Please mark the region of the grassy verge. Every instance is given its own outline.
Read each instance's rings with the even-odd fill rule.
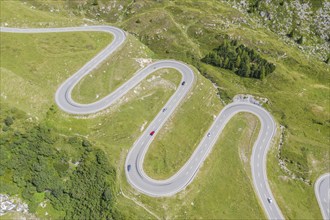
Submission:
[[[265,108],[268,108],[280,124],[286,126],[286,130],[284,138],[284,144],[280,156],[287,161],[287,167],[299,177],[310,181],[312,184],[306,184],[297,179],[295,180],[278,167],[278,158],[274,156],[279,152],[273,152],[272,159],[272,168],[268,168],[268,173],[274,193],[284,214],[288,218],[302,218],[308,216],[311,218],[318,218],[320,213],[316,202],[313,188],[313,183],[320,174],[328,171],[328,167],[329,153],[327,135],[329,128],[327,125],[327,120],[329,112],[326,102],[327,92],[329,88],[325,85],[304,75],[300,76],[292,81],[290,88],[287,85],[288,81],[282,79],[295,76],[286,75],[276,72],[267,79],[267,83],[263,82],[255,82],[248,79],[241,79],[226,71],[222,70],[219,75],[219,71],[212,68],[208,68],[208,72],[215,80],[223,85],[221,88],[223,92],[232,96],[238,93],[250,93],[268,98],[270,102]],[[279,66],[278,67],[288,73],[287,67]],[[312,123],[318,121],[322,123]]]
[[[80,33],[74,33],[38,34],[21,34],[1,33],[1,55],[0,59],[1,65],[1,99],[16,107],[36,116],[41,117],[52,101],[53,101],[56,90],[61,83],[81,67],[99,51],[111,42],[112,36],[108,34],[95,32],[91,33],[84,32]]]
[[[44,7],[37,8],[32,4],[37,2],[35,1],[20,1],[4,0],[0,2],[0,20],[1,26],[18,27],[53,27],[74,26],[86,24],[91,24],[92,22],[85,20],[81,19],[78,15],[74,16],[66,11],[63,2],[59,1],[53,2],[55,1],[49,0],[41,1],[42,4],[47,5],[48,2],[54,4],[50,7]],[[44,10],[39,10],[41,8]],[[12,14],[15,13],[15,15]]]
[[[247,114],[240,114],[232,119],[227,125],[211,153],[204,163],[193,183],[190,184],[185,190],[170,198],[151,198],[135,192],[127,183],[124,172],[121,172],[121,187],[126,194],[136,198],[162,218],[186,218],[229,219],[260,219],[265,217],[259,205],[248,175],[251,166],[244,166],[250,163],[243,160],[241,156],[241,148],[251,149],[258,132],[257,119]],[[250,126],[251,124],[256,125],[253,130]]]
[[[156,179],[165,179],[171,176],[182,167],[184,163],[188,160],[192,153],[211,124],[214,118],[220,111],[221,106],[220,102],[212,85],[199,75],[197,75],[197,80],[196,85],[186,100],[158,133],[155,139],[147,153],[144,163],[144,169],[149,176]]]
[[[278,167],[277,152],[273,149],[270,153],[267,163],[268,177],[271,184],[270,184],[272,191],[276,196],[277,201],[280,207],[282,212],[286,218],[291,219],[322,219],[321,213],[315,196],[314,189],[314,185],[310,186],[306,184],[299,180],[294,180],[288,177],[286,173]],[[319,172],[319,176],[324,173]]]
[[[250,123],[256,123],[256,119],[248,115],[243,114],[239,114],[230,121],[221,135],[208,159],[206,160],[201,172],[197,179],[196,186],[192,186],[190,190],[197,190],[196,196],[189,205],[189,202],[185,208],[181,210],[182,217],[193,218],[220,219],[260,219],[264,218],[263,212],[259,205],[251,183],[246,170],[250,170],[250,166],[244,168],[240,152],[241,146],[245,146],[252,148],[255,138],[251,142],[251,137],[258,135],[258,130],[254,130],[250,128]]]
[[[137,61],[137,59],[144,59],[152,57],[153,53],[145,46],[139,43],[138,43],[137,39],[130,35],[128,35],[126,41],[123,46],[112,55],[104,61],[102,65],[96,70],[92,71],[92,73],[82,79],[73,90],[72,95],[73,99],[81,103],[89,103],[94,102],[109,94],[117,88],[124,82],[131,78],[135,73],[141,67]]]

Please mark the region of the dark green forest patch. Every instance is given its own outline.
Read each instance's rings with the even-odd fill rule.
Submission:
[[[242,44],[238,45],[236,40],[232,40],[229,42],[225,40],[219,47],[215,48],[202,59],[204,63],[213,65],[214,66],[234,71],[237,75],[245,77],[261,79],[262,80],[276,69],[275,65],[262,58],[254,49],[251,49],[243,45]]]
[[[63,217],[66,219],[107,219],[118,218],[119,214],[114,207],[115,198],[114,194],[115,190],[115,169],[110,165],[106,156],[102,150],[93,148],[92,144],[88,140],[74,136],[70,137],[59,134],[56,130],[42,123],[30,122],[31,120],[23,113],[16,109],[4,109],[1,107],[1,114],[0,153],[1,157],[0,164],[0,192],[12,195],[18,194],[28,203],[30,212],[35,214],[41,201],[49,200],[51,205],[57,210],[65,213]],[[70,151],[64,149],[70,147]]]

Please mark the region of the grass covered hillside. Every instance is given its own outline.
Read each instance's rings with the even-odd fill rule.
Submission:
[[[195,71],[196,81],[188,96],[157,135],[146,156],[144,166],[146,173],[157,180],[170,177],[186,162],[220,110],[237,94],[251,94],[269,100],[264,106],[274,117],[280,127],[268,158],[267,171],[271,188],[285,217],[292,219],[320,219],[321,215],[314,193],[313,184],[320,175],[329,171],[330,155],[329,145],[330,121],[330,85],[329,65],[325,61],[330,52],[325,27],[311,22],[327,10],[327,2],[285,1],[275,1],[270,5],[260,1],[245,1],[246,5],[233,2],[215,1],[153,1],[149,0],[127,1],[86,0],[76,1],[1,1],[0,26],[17,27],[52,27],[86,25],[113,25],[124,29],[128,34],[126,42],[96,70],[79,82],[73,91],[73,98],[82,104],[98,100],[113,91],[142,67],[141,60],[174,59],[188,63]],[[127,183],[124,170],[125,159],[129,149],[174,92],[181,79],[179,74],[171,69],[158,70],[137,86],[113,106],[95,115],[78,117],[66,114],[56,107],[54,96],[57,87],[112,40],[112,36],[104,33],[77,33],[25,34],[1,33],[0,41],[1,123],[1,152],[0,193],[18,196],[30,206],[30,212],[41,218],[72,218],[83,213],[73,207],[83,207],[89,217],[133,219],[159,218],[253,219],[266,218],[252,187],[249,159],[253,144],[259,129],[259,121],[251,114],[239,114],[231,120],[200,170],[194,182],[183,191],[170,198],[151,198],[137,192]],[[209,64],[200,60],[226,42],[233,41],[254,51],[277,68],[260,79],[244,77],[235,74],[235,69]],[[102,174],[100,187],[93,188],[90,205],[81,201],[86,198],[75,191],[73,184],[85,189],[89,187]],[[308,13],[300,20],[298,8],[293,17],[286,10],[280,15],[273,9],[290,6],[308,4]],[[31,166],[29,173],[11,163],[18,163],[18,152],[24,160],[48,157],[45,161]],[[25,150],[23,146],[30,146],[34,140],[46,148],[48,155],[31,148]],[[51,173],[45,185],[37,184],[38,173]],[[112,210],[98,217],[92,205],[98,206],[99,214],[103,209]],[[280,27],[282,20],[292,21],[288,27]],[[54,188],[51,181],[57,181],[64,187]],[[110,168],[111,173],[102,173],[104,167]],[[35,135],[40,129],[46,137]],[[255,61],[251,60],[244,67],[253,65]],[[101,168],[99,173],[95,172],[94,167]],[[46,208],[39,205],[46,201]],[[284,140],[280,146],[280,135]],[[24,178],[18,178],[19,174],[24,174]],[[270,14],[272,19],[264,20]],[[15,150],[14,145],[21,146]]]

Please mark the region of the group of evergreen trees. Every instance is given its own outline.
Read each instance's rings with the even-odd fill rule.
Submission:
[[[36,199],[40,193],[45,193],[45,198],[48,199],[55,209],[65,212],[64,219],[117,219],[121,216],[114,207],[115,200],[114,189],[116,175],[115,170],[109,163],[105,154],[102,150],[93,148],[89,141],[76,137],[65,137],[61,136],[53,129],[45,125],[37,125],[26,128],[26,131],[18,130],[14,127],[16,118],[12,116],[6,116],[1,124],[2,130],[0,134],[0,183],[1,185],[0,192],[12,194],[21,193],[22,198],[28,202],[30,212],[34,213],[37,209],[41,201]],[[2,181],[4,177],[7,181]],[[13,186],[17,189],[13,191]]]
[[[233,70],[236,74],[240,76],[260,79],[264,79],[268,74],[272,73],[275,69],[275,65],[260,57],[260,55],[253,49],[251,49],[241,44],[238,47],[236,39],[229,42],[226,39],[220,46],[214,49],[203,58],[202,57],[202,62],[215,66],[227,69]]]

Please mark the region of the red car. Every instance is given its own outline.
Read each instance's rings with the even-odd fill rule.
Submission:
[[[156,131],[151,131],[150,134],[150,136],[153,136],[155,132]]]

